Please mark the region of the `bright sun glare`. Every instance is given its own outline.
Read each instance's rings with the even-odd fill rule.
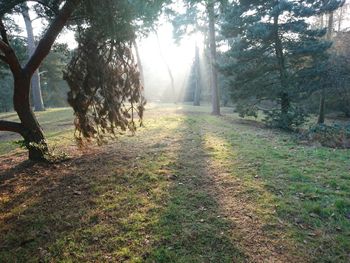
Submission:
[[[140,55],[144,72],[145,82],[145,93],[148,100],[158,101],[164,99],[170,101],[174,101],[180,99],[182,91],[186,87],[194,57],[195,53],[195,49],[196,41],[200,48],[203,42],[203,35],[196,34],[185,36],[179,43],[175,43],[173,36],[173,29],[171,23],[164,21],[157,29],[159,44],[155,33],[151,33],[148,37],[138,39],[138,43]],[[74,38],[74,32],[65,30],[60,35],[56,42],[63,43],[67,43],[70,49],[76,48],[77,44]],[[43,23],[40,19],[34,19],[33,22],[34,33],[36,36],[40,35],[47,25]],[[171,93],[171,80],[167,68],[168,66],[174,78],[175,94]],[[25,29],[23,20],[21,16],[15,16],[15,21],[21,28]],[[26,36],[24,29],[21,35]],[[34,18],[36,14],[32,13],[31,16]]]
[[[172,33],[172,27],[168,22],[159,27],[157,32],[159,39],[159,45],[155,34],[150,34],[147,38],[139,40],[139,45],[140,53],[145,75],[145,87],[147,99],[156,100],[161,100],[162,97],[167,97],[170,99],[180,99],[181,91],[186,87],[195,53],[195,47],[196,41],[201,44],[200,35],[192,35],[184,37],[179,44],[175,44]],[[170,93],[171,85],[171,81],[166,65],[167,63],[174,78],[175,94],[176,98],[169,98],[170,95],[166,96],[166,93]]]

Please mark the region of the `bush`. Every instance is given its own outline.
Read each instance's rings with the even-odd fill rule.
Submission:
[[[253,117],[257,118],[258,116],[258,108],[254,105],[250,105],[249,103],[245,104],[242,104],[240,103],[236,105],[235,112],[237,112],[239,115],[239,117],[244,118],[247,116]]]
[[[350,148],[350,124],[344,126],[335,124],[331,126],[323,124],[318,124],[311,127],[305,132],[302,134],[302,138],[314,142],[319,142],[323,146],[334,148]]]
[[[281,110],[277,109],[269,111],[265,111],[266,116],[263,121],[267,124],[267,126],[274,128],[277,128],[285,130],[293,130],[301,125],[306,122],[307,115],[303,109],[301,108],[295,107],[291,107],[287,114],[281,112]]]

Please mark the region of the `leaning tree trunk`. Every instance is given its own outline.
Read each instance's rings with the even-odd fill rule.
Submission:
[[[33,102],[34,107],[35,111],[44,111],[45,109],[42,97],[41,87],[40,84],[40,80],[39,69],[37,69],[34,73],[31,82],[31,86]],[[26,3],[24,3],[21,9],[21,13],[23,17],[25,23],[27,34],[27,49],[28,57],[31,57],[35,50],[35,43],[32,24],[28,9],[28,7]]]
[[[210,0],[208,4],[207,5],[207,9],[209,21],[209,34],[210,56],[211,77],[212,99],[212,114],[215,115],[220,115],[220,103],[219,99],[218,82],[218,75],[216,66],[217,60],[216,44],[215,31],[215,18],[214,1]]]

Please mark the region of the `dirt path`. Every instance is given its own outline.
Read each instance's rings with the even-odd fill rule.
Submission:
[[[1,160],[0,215],[0,262],[23,262],[40,260],[46,262],[72,261],[77,262],[307,262],[306,258],[301,258],[296,246],[286,233],[283,223],[271,219],[274,213],[273,207],[257,207],[256,200],[250,197],[255,194],[264,194],[264,191],[248,194],[246,182],[235,176],[235,170],[242,165],[238,150],[225,141],[225,129],[214,123],[201,121],[198,114],[175,111],[149,113],[146,129],[139,132],[136,137],[125,137],[111,145],[97,149],[93,147],[82,153],[71,149],[72,160],[52,166],[23,163],[25,156],[14,156]]]

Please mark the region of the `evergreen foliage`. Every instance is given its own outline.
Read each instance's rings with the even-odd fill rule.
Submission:
[[[313,92],[320,88],[321,76],[325,73],[328,60],[327,50],[332,44],[321,38],[326,34],[326,29],[311,29],[310,24],[310,17],[323,12],[328,12],[337,8],[342,3],[338,1],[303,1],[271,0],[269,1],[239,1],[227,7],[223,21],[222,32],[224,36],[230,40],[230,50],[226,53],[229,62],[222,66],[222,72],[231,78],[232,92],[233,99],[241,104],[239,108],[243,116],[247,113],[253,113],[252,108],[264,101],[275,102],[279,105],[278,109],[274,108],[270,111],[278,127],[288,128],[294,124],[301,123],[291,119],[299,119],[301,112],[297,104],[301,102]]]
[[[119,132],[129,130],[134,133],[136,129],[135,118],[139,118],[141,123],[144,109],[145,101],[142,95],[142,86],[140,80],[140,75],[133,57],[132,44],[138,32],[148,32],[150,23],[156,18],[160,11],[163,1],[142,1],[138,0],[128,1],[121,1],[107,0],[103,6],[96,6],[95,1],[87,1],[80,11],[85,18],[78,23],[77,39],[79,46],[67,68],[64,77],[70,88],[68,95],[68,102],[73,107],[76,117],[77,140],[96,138],[100,143],[107,137],[117,135]],[[137,23],[142,20],[142,25]]]

